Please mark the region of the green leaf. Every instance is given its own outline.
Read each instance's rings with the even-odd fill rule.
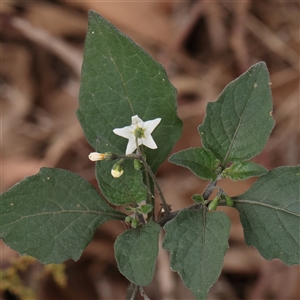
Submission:
[[[68,259],[72,259],[77,260],[93,237],[94,231],[103,223],[109,220],[122,220],[127,216],[110,207],[100,196],[94,187],[81,177],[69,171],[58,169],[42,168],[38,174],[26,178],[1,195],[0,202],[1,207],[0,218],[0,236],[8,246],[17,251],[23,255],[30,255],[38,259],[43,263],[60,263]]]
[[[113,166],[116,162],[116,160],[110,161],[98,161],[96,164],[96,177],[98,181],[101,191],[105,198],[111,203],[115,205],[124,205],[130,203],[139,203],[146,199],[147,195],[146,188],[143,182],[143,176],[141,171],[134,168],[134,163],[133,159],[125,160],[123,166],[124,172],[122,176],[118,178],[114,178],[111,174],[111,170]],[[119,150],[107,140],[99,136],[98,141],[97,151],[101,153],[110,152],[117,154],[121,154]]]
[[[187,168],[191,170],[194,174],[203,179],[212,180],[217,180],[217,174],[216,170],[220,162],[211,152],[203,148],[191,148],[189,149],[183,150],[170,156],[169,160],[170,162]]]
[[[191,198],[193,198],[191,199],[197,203],[204,203],[204,199],[202,195],[198,194],[194,194]]]
[[[268,171],[267,169],[260,165],[256,164],[257,163],[247,161],[247,162],[238,163],[234,163],[229,167],[225,169],[222,173],[222,177],[225,178],[229,177],[230,179],[235,180],[244,180],[250,177],[256,176],[260,176],[265,175]]]
[[[154,273],[156,261],[158,254],[158,241],[161,228],[159,225],[153,222],[149,222],[145,226],[134,229],[128,230],[121,234],[117,239],[114,246],[116,260],[121,273],[132,282],[140,286],[147,286],[152,280]]]
[[[144,204],[146,205],[142,205],[140,209],[141,213],[146,214],[150,213],[153,209],[153,206],[150,204]]]
[[[229,161],[238,162],[248,160],[257,155],[262,151],[268,139],[274,125],[274,121],[272,117],[272,95],[271,95],[269,74],[265,63],[261,62],[252,66],[248,71],[226,86],[216,102],[212,103],[208,103],[206,114],[203,124],[199,126],[198,130],[202,138],[202,142],[204,147],[209,150],[222,162],[222,166],[226,166]]]
[[[163,243],[163,247],[170,252],[171,258],[170,267],[179,273],[184,283],[191,291],[197,299],[205,299],[210,287],[215,283],[219,276],[222,268],[224,256],[228,248],[228,240],[230,228],[230,221],[226,214],[222,212],[212,212],[206,213],[190,210],[183,210],[173,220],[168,222],[164,227],[166,234]]]
[[[259,178],[248,191],[234,199],[235,206],[239,212],[245,235],[246,244],[256,247],[262,256],[268,260],[279,258],[287,265],[300,264],[300,236],[299,232],[300,216],[300,165],[293,167],[282,167],[271,170],[265,175]]]
[[[96,141],[99,135],[105,138],[124,154],[128,140],[113,133],[113,129],[131,125],[131,116],[138,115],[144,122],[157,118],[162,118],[161,122],[152,134],[158,148],[154,150],[146,148],[145,150],[148,163],[154,172],[166,158],[181,134],[182,124],[176,113],[176,90],[170,82],[163,67],[148,54],[109,22],[93,11],[89,11],[89,22],[84,51],[84,57],[77,115],[89,143],[96,149]]]

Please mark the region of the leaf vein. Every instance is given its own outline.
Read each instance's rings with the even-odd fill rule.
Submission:
[[[285,213],[293,215],[297,217],[300,217],[300,214],[298,214],[288,210],[283,209],[285,208],[276,207],[278,206],[273,206],[269,204],[263,202],[259,202],[251,200],[241,200],[243,199],[236,200],[235,198],[234,202],[237,203],[253,205],[257,205],[266,207],[272,209],[285,212]]]

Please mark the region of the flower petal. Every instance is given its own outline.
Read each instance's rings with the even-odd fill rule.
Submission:
[[[146,136],[141,139],[142,141],[142,143],[140,143],[147,147],[151,149],[156,149],[157,147],[157,146],[151,135],[150,134]]]
[[[117,128],[112,131],[115,133],[115,134],[125,138],[130,139],[133,135],[133,128],[130,126],[126,126],[122,128]]]
[[[135,128],[139,127],[143,128],[144,126],[143,127],[144,122],[137,116],[139,115],[134,115],[136,116],[132,116],[132,126]]]
[[[126,154],[125,152],[126,155],[133,153],[136,148],[136,143],[134,135],[133,135],[129,138],[126,150]]]
[[[157,118],[153,120],[151,120],[144,122],[144,126],[143,126],[145,130],[145,134],[147,137],[148,133],[150,135],[160,122],[161,120],[161,118]]]

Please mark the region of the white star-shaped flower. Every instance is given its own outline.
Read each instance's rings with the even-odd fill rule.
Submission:
[[[156,118],[156,119],[143,122],[137,115],[132,116],[132,123],[130,126],[126,126],[122,128],[117,128],[112,131],[116,134],[129,140],[127,146],[126,151],[126,155],[134,152],[137,147],[136,141],[137,139],[138,146],[143,145],[151,149],[156,149],[157,146],[151,135],[153,131],[161,121],[161,118]]]

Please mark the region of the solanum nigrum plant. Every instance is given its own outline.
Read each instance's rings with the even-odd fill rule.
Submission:
[[[164,230],[163,248],[170,252],[170,268],[179,273],[184,283],[198,299],[205,299],[210,288],[219,277],[228,244],[230,225],[229,217],[223,211],[216,211],[217,206],[228,205],[238,210],[244,231],[246,244],[254,246],[266,260],[278,258],[288,265],[299,264],[300,248],[299,222],[300,218],[300,166],[285,166],[270,170],[249,160],[263,151],[274,125],[269,74],[265,62],[257,63],[235,80],[228,84],[215,102],[208,103],[205,118],[198,130],[203,147],[186,149],[170,156],[169,162],[188,168],[198,177],[208,181],[206,189],[192,196],[195,204],[178,211],[172,211],[155,176],[157,169],[167,158],[182,132],[182,121],[177,117],[176,90],[170,82],[163,67],[130,39],[94,11],[90,11],[88,31],[86,38],[77,116],[88,142],[95,150],[88,157],[95,162],[96,176],[102,195],[85,179],[67,170],[43,167],[38,174],[26,178],[1,195],[1,237],[7,245],[21,254],[33,256],[45,264],[63,262],[68,259],[77,260],[92,239],[94,232],[100,225],[109,220],[126,221],[130,227],[116,239],[114,247],[116,260],[120,271],[132,284],[131,300],[137,291],[151,282],[154,274],[158,250],[159,233]],[[253,176],[259,177],[250,189],[241,195],[233,197],[217,185],[222,179],[243,180]],[[158,216],[154,213],[158,201],[162,204],[163,213]],[[214,190],[216,195],[213,201],[209,198]],[[127,213],[119,212],[120,205]],[[154,201],[155,189],[159,197]]]

